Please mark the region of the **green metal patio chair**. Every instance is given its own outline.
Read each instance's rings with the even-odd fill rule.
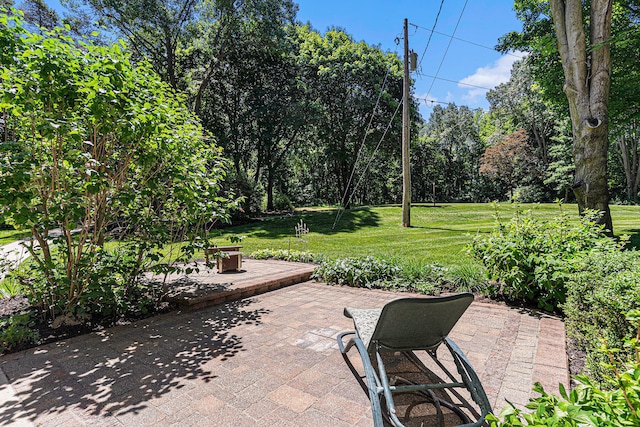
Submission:
[[[491,408],[480,380],[460,348],[447,335],[474,299],[470,292],[450,296],[431,298],[401,298],[390,301],[381,309],[366,309],[344,308],[344,315],[353,319],[355,330],[339,334],[337,338],[340,350],[346,362],[369,396],[375,427],[383,426],[383,419],[395,426],[402,426],[394,400],[410,394],[433,406],[436,412],[431,419],[435,418],[439,426],[444,419],[442,407],[448,408],[457,420],[463,420],[461,426],[469,427],[482,425]],[[395,362],[389,362],[390,357],[401,357],[424,374],[407,379],[393,370],[388,371],[384,364],[396,366]],[[448,351],[455,364],[458,376],[454,376],[438,358],[437,351],[441,346]],[[346,354],[354,345],[357,349],[364,365],[364,377],[359,374]],[[424,364],[416,352],[424,350],[447,379],[443,380]],[[465,388],[476,405],[472,405],[456,389]],[[410,411],[406,411],[402,419],[411,419]],[[386,412],[382,411],[382,402],[386,402]],[[412,403],[406,407],[413,410],[416,404]],[[352,336],[345,345],[346,336]]]

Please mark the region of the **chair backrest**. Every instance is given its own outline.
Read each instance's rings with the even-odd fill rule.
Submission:
[[[473,293],[463,293],[449,296],[429,298],[400,298],[391,301],[384,306],[377,323],[369,346],[371,351],[376,342],[384,348],[396,351],[419,349],[425,350],[437,348],[443,341],[473,300]]]

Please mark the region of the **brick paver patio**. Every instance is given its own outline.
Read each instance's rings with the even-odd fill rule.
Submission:
[[[371,416],[367,398],[341,357],[334,337],[340,332],[352,328],[350,320],[342,316],[343,306],[376,307],[399,295],[395,293],[329,286],[321,283],[306,282],[259,295],[190,312],[172,313],[25,351],[0,358],[0,425],[85,426],[370,426]],[[492,303],[474,302],[454,329],[452,337],[466,353],[480,376],[495,411],[505,405],[505,399],[520,405],[527,403],[533,382],[540,381],[548,390],[557,391],[558,382],[568,383],[563,323],[556,318],[534,314]],[[358,366],[357,352],[353,351],[352,359]]]

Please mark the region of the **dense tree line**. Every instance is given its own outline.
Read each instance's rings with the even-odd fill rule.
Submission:
[[[296,4],[287,0],[269,0],[211,1],[207,0],[142,2],[89,0],[83,2],[70,0],[65,2],[70,12],[63,19],[87,30],[92,19],[105,27],[106,37],[114,35],[125,39],[135,58],[148,60],[159,75],[174,88],[187,94],[189,105],[231,161],[227,185],[245,198],[244,211],[286,208],[294,204],[383,203],[397,199],[400,190],[393,175],[401,173],[394,159],[399,157],[401,124],[397,110],[401,101],[402,87],[402,66],[398,56],[356,40],[340,29],[330,29],[323,34],[296,21]],[[359,186],[365,170],[367,184]],[[412,104],[413,114],[417,119],[417,108]]]
[[[296,4],[290,0],[205,0],[144,2],[92,0],[64,0],[68,12],[61,19],[39,0],[25,0],[22,4],[27,20],[47,28],[64,21],[72,32],[87,34],[100,25],[104,44],[110,36],[124,38],[135,59],[146,59],[167,84],[187,95],[187,101],[231,163],[225,186],[245,197],[244,210],[250,212],[313,204],[359,204],[398,203],[401,197],[400,141],[401,119],[398,113],[402,90],[402,66],[398,56],[354,39],[346,31],[334,28],[322,33],[296,20]],[[505,35],[498,46],[502,49],[528,52],[525,58],[514,64],[511,79],[488,93],[489,112],[456,105],[436,106],[427,120],[421,123],[415,103],[412,107],[412,201],[485,201],[515,197],[523,201],[577,200],[572,129],[567,99],[561,91],[565,81],[548,4],[520,0],[514,7],[523,24],[523,32]],[[640,186],[640,157],[638,153],[638,60],[640,44],[634,34],[639,23],[636,1],[617,2],[612,10],[612,73],[607,180],[611,199],[636,203]],[[586,15],[591,3],[584,3]]]

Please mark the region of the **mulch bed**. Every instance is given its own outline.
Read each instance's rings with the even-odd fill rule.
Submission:
[[[36,344],[26,344],[22,346],[12,348],[11,350],[1,354],[6,354],[24,350],[49,343],[58,341],[103,329],[107,327],[128,324],[141,319],[172,311],[178,308],[176,306],[168,303],[163,303],[159,308],[150,310],[143,315],[117,318],[109,317],[99,318],[93,317],[89,324],[70,326],[65,325],[57,328],[53,328],[50,321],[37,321],[32,330],[38,332],[40,338]],[[4,318],[16,314],[27,313],[31,308],[26,297],[20,296],[0,299],[0,318]]]

